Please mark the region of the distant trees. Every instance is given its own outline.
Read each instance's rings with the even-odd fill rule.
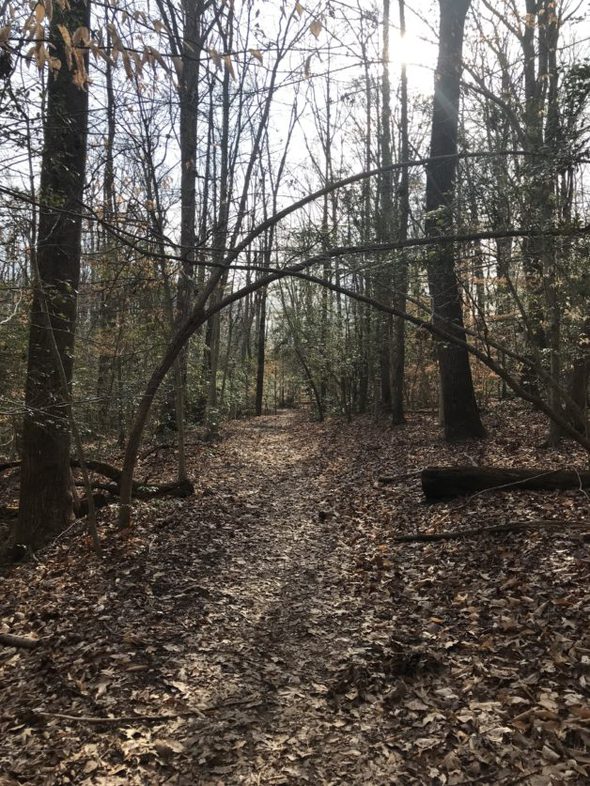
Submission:
[[[589,81],[586,61],[559,48],[560,35],[577,21],[553,3],[440,0],[440,47],[435,81],[420,75],[436,63],[420,49],[422,72],[415,68],[407,41],[406,2],[385,0],[355,9],[284,7],[284,13],[266,17],[258,0],[238,5],[159,0],[157,20],[130,1],[101,11],[100,24],[91,23],[87,6],[54,9],[49,0],[23,16],[24,32],[0,26],[0,45],[14,64],[26,57],[51,68],[41,102],[27,92],[34,75],[14,70],[0,101],[10,120],[2,145],[15,159],[0,193],[4,229],[0,237],[0,320],[16,339],[13,352],[0,345],[9,369],[1,384],[0,432],[7,442],[25,411],[20,520],[12,535],[20,542],[37,542],[72,518],[76,489],[69,470],[71,403],[91,451],[103,458],[118,445],[126,450],[120,489],[122,525],[129,523],[133,475],[144,432],[178,445],[178,477],[185,478],[184,427],[194,425],[214,437],[220,418],[264,412],[284,403],[309,400],[317,417],[371,413],[399,425],[417,407],[435,408],[439,391],[444,435],[449,439],[477,438],[484,433],[476,398],[485,403],[511,391],[536,404],[555,424],[551,438],[587,430],[588,354],[585,181],[588,176],[580,161],[587,142]],[[26,387],[22,365],[23,311],[33,305]],[[43,154],[37,158],[36,130],[26,103],[46,117]],[[88,94],[92,102],[87,188],[83,190]],[[87,51],[99,62],[93,86],[85,84]],[[26,178],[17,152],[28,145]],[[412,12],[408,26],[429,37]],[[34,35],[36,44],[25,54],[21,40]],[[29,255],[33,293],[22,262]],[[46,47],[45,27],[55,48]]]

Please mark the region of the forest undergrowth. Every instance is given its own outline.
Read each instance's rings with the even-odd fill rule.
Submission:
[[[117,533],[115,508],[99,511],[104,557],[94,555],[84,534],[73,530],[26,563],[9,568],[0,579],[1,632],[39,638],[34,650],[0,647],[0,784],[111,786],[158,784],[313,784],[430,785],[505,784],[586,784],[590,782],[590,628],[590,544],[584,531],[569,525],[589,521],[590,499],[586,491],[536,492],[497,490],[433,505],[424,503],[418,474],[424,466],[466,464],[584,469],[584,456],[567,442],[559,452],[539,447],[546,437],[541,419],[511,402],[488,411],[489,440],[450,446],[438,439],[434,414],[413,414],[406,426],[394,429],[368,418],[310,424],[307,412],[289,412],[227,424],[219,444],[190,441],[190,472],[197,494],[184,500],[155,500],[136,505],[132,531]],[[561,524],[556,528],[483,535],[429,543],[397,543],[398,536],[551,519]],[[137,476],[174,477],[174,454],[153,450],[141,463]],[[16,488],[16,475],[2,476],[2,503],[10,504]]]

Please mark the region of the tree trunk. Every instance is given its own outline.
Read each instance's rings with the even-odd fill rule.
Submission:
[[[257,369],[256,386],[255,413],[258,417],[263,414],[264,372],[265,374],[265,351],[266,329],[266,311],[267,291],[265,287],[261,289],[258,307],[259,309],[257,339]]]
[[[457,163],[457,134],[464,23],[471,0],[440,0],[440,34],[439,55],[436,74],[431,139],[431,161],[427,168],[426,205],[427,209],[426,232],[429,237],[451,234],[453,226],[453,204]],[[441,406],[445,436],[448,441],[482,437],[486,435],[478,413],[467,349],[448,342],[438,342],[438,352],[441,392]],[[454,324],[453,333],[461,340],[465,340],[461,297],[455,271],[453,244],[442,242],[429,253],[428,276],[435,324],[441,319]]]
[[[181,176],[181,230],[180,234],[182,265],[178,281],[176,324],[180,325],[189,316],[194,290],[196,229],[196,182],[198,86],[201,43],[201,34],[200,30],[202,9],[200,0],[183,0],[184,22],[182,48],[182,76],[179,82]],[[178,444],[178,481],[186,480],[185,431],[186,389],[188,346],[183,349],[174,365],[175,415]]]
[[[405,321],[402,317],[394,316],[392,326],[391,391],[391,399],[392,421],[395,426],[404,423],[405,351]],[[406,63],[403,61],[401,71],[400,98],[400,133],[401,137],[400,148],[400,159],[402,163],[409,161],[408,84]],[[393,277],[394,290],[393,295],[393,303],[401,311],[405,311],[408,282],[408,259],[406,251],[402,251],[396,259]],[[399,206],[399,223],[398,236],[401,243],[407,239],[410,215],[409,192],[409,170],[405,166],[401,171]],[[401,38],[405,37],[406,32],[405,15],[405,0],[399,0],[400,32]]]
[[[19,516],[12,538],[15,543],[36,546],[64,527],[73,517],[73,498],[70,465],[70,431],[69,420],[78,286],[80,271],[81,209],[85,174],[88,109],[88,93],[84,86],[86,76],[77,65],[75,69],[68,68],[68,52],[59,28],[62,24],[72,33],[81,26],[89,27],[89,4],[81,0],[72,0],[65,10],[56,4],[50,30],[50,42],[62,64],[61,69],[49,73],[46,123],[41,176],[41,201],[36,264],[39,275],[35,283],[31,310],[23,435],[23,445]],[[69,388],[64,390],[60,374],[61,362]]]
[[[101,349],[98,360],[97,381],[97,430],[106,430],[110,424],[111,399],[113,391],[116,360],[111,351],[106,349],[111,338],[116,319],[117,303],[112,302],[115,297],[113,291],[108,292],[106,285],[101,293],[99,307],[99,327],[101,339]],[[115,222],[116,205],[114,150],[116,134],[116,105],[113,81],[113,64],[109,59],[105,67],[105,81],[107,128],[103,191],[103,212],[105,223],[112,226]],[[107,259],[110,254],[116,253],[107,234],[102,240],[101,249]],[[107,46],[111,47],[111,35],[107,32]],[[104,27],[108,25],[108,12],[105,12]]]
[[[389,50],[390,0],[383,0],[383,37],[380,136],[381,166],[391,168],[392,162],[391,110],[390,101]],[[393,380],[392,357],[393,322],[390,314],[382,313],[379,317],[379,347],[381,408],[390,414],[392,407],[392,384]],[[392,240],[395,232],[395,214],[393,198],[393,173],[390,168],[379,177],[380,205],[378,216],[378,226],[379,242],[385,242]],[[391,291],[393,279],[392,266],[396,263],[391,259],[381,261],[376,280],[377,299],[386,304],[391,303]]]

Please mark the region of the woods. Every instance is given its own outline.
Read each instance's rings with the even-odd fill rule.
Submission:
[[[282,478],[283,468],[257,451],[286,455],[302,495],[312,478],[296,465],[297,428],[329,455],[332,439],[340,451],[326,472],[335,488],[346,493],[347,457],[339,430],[369,455],[364,435],[379,433],[374,461],[359,462],[355,511],[325,488],[304,516],[343,530],[346,571],[364,570],[367,608],[373,585],[395,584],[393,548],[454,548],[468,562],[462,538],[565,539],[585,566],[585,509],[588,487],[590,344],[588,255],[590,251],[590,54],[587,5],[579,0],[389,0],[271,4],[263,0],[157,0],[153,3],[36,0],[0,6],[0,141],[4,168],[0,192],[0,568],[8,582],[70,547],[100,572],[142,542],[149,553],[162,525],[179,536],[184,517],[199,522],[186,540],[191,554],[204,518],[224,513],[227,499],[241,496],[230,471],[242,461],[237,434],[243,433],[249,458]],[[440,658],[389,643],[381,653],[396,674],[436,672]],[[37,629],[19,631],[16,616],[0,630],[5,646],[42,651]],[[285,505],[299,509],[295,489],[285,477],[285,501],[263,486],[279,523],[299,532]],[[384,549],[353,569],[356,518],[361,541],[372,530]],[[480,521],[454,515],[465,508],[477,517],[481,497],[498,500],[497,516]],[[368,485],[378,490],[378,523],[361,500]],[[258,532],[257,519],[237,510],[234,524]],[[325,695],[347,694],[347,669]],[[315,453],[309,457],[309,472],[322,473]],[[225,480],[227,493],[212,479],[213,466]]]
[[[359,12],[360,28],[335,9],[286,9],[262,29],[258,6],[157,5],[158,17],[112,8],[100,17],[103,33],[92,33],[91,8],[49,8],[41,4],[2,27],[2,45],[9,67],[2,99],[14,119],[5,132],[7,155],[25,139],[29,168],[14,159],[4,191],[6,331],[22,331],[29,281],[34,282],[28,369],[6,348],[7,381],[4,431],[9,458],[22,455],[22,501],[12,541],[37,546],[71,519],[77,505],[69,470],[71,422],[81,425],[76,455],[88,439],[124,446],[120,526],[129,525],[133,475],[143,436],[169,434],[178,444],[178,480],[186,480],[185,431],[199,422],[213,434],[221,420],[309,399],[321,419],[332,412],[350,416],[372,410],[402,424],[406,407],[437,406],[432,392],[438,384],[441,426],[447,439],[481,438],[485,433],[476,402],[516,392],[544,409],[553,446],[565,435],[586,441],[587,367],[584,314],[587,211],[583,200],[589,83],[586,50],[575,39],[583,17],[552,2],[525,4],[520,17],[486,4],[440,3],[437,39],[429,44],[426,18],[412,8],[414,33],[408,33],[405,3]],[[34,104],[21,101],[36,80],[19,67],[31,63],[48,74],[47,97],[39,106],[44,125],[38,199]],[[434,78],[409,73],[404,49],[409,35],[421,35]],[[86,150],[86,102],[93,102],[93,141]],[[348,46],[354,53],[345,81],[335,77]],[[27,53],[17,42],[19,25],[37,42]],[[434,342],[405,329],[405,321],[433,332]],[[26,392],[21,433],[18,386]],[[311,48],[303,63],[295,55],[301,45]],[[72,383],[80,393],[70,417]],[[433,83],[432,106],[420,100]],[[509,67],[514,57],[522,59],[521,70]],[[88,157],[93,177],[84,180]],[[340,49],[330,42],[338,30]]]

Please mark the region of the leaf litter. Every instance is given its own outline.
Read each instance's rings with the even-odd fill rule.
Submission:
[[[561,452],[534,447],[543,441],[542,423],[516,406],[504,404],[487,415],[493,437],[484,442],[450,447],[437,439],[433,417],[414,415],[405,427],[392,429],[366,418],[317,424],[294,412],[228,424],[222,443],[194,446],[191,471],[197,482],[193,499],[156,500],[136,506],[133,531],[117,535],[114,508],[100,511],[105,555],[98,561],[81,535],[65,539],[1,577],[2,632],[39,637],[35,650],[0,648],[0,785],[235,784],[422,784],[457,786],[471,784],[586,784],[590,782],[590,633],[589,548],[587,538],[567,531],[568,522],[587,522],[590,502],[585,491],[551,492],[495,491],[435,505],[424,505],[419,484],[419,469],[431,463],[563,467],[584,460],[567,444]],[[396,536],[539,518],[563,521],[563,530],[507,533],[431,543],[395,543]],[[173,453],[147,458],[141,470],[157,474],[174,472]],[[517,438],[527,417],[527,440]]]

